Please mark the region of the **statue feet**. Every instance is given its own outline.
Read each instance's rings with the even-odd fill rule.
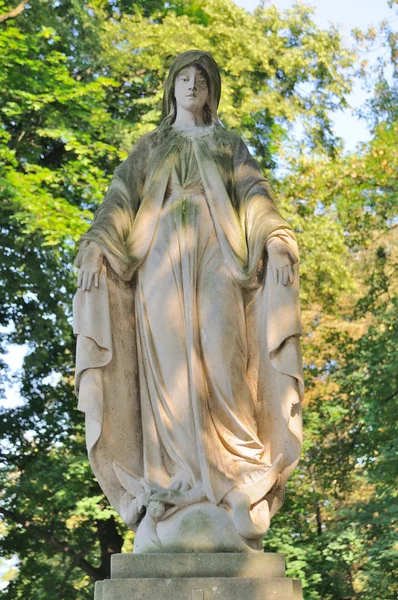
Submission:
[[[136,531],[135,552],[184,552],[188,551],[209,552],[240,552],[260,550],[262,546],[262,538],[269,528],[270,522],[269,506],[266,497],[277,483],[281,468],[282,455],[279,455],[271,466],[265,465],[257,471],[253,471],[254,475],[248,483],[246,479],[239,485],[231,489],[217,506],[209,501],[200,481],[192,485],[187,473],[179,473],[174,476],[168,489],[154,489],[147,484],[144,479],[114,462],[113,466],[116,476],[126,491],[121,499],[119,511],[124,521]]]
[[[170,481],[169,489],[174,491],[185,492],[189,490],[192,486],[191,478],[189,474],[183,471],[179,471]]]

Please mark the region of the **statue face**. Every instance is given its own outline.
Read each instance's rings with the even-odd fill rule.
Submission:
[[[179,72],[176,77],[174,93],[177,105],[177,112],[179,106],[188,111],[196,113],[203,109],[209,98],[209,90],[204,75],[198,70],[192,66],[184,69]]]

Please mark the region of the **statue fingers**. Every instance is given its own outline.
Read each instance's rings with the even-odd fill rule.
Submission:
[[[269,264],[273,279],[274,279],[275,283],[277,282],[276,279],[276,274],[275,269],[272,264],[271,261]]]
[[[85,290],[87,289],[87,285],[88,275],[87,271],[85,271],[83,272],[82,285],[82,289]]]
[[[294,269],[293,265],[290,265],[288,271],[288,276],[290,285],[291,284],[293,284],[294,280]]]
[[[84,272],[80,267],[78,275],[78,287],[79,289],[82,285],[83,278]]]
[[[285,286],[287,285],[289,281],[288,268],[289,267],[284,267],[282,270],[282,285]]]
[[[95,272],[94,279],[94,283],[95,287],[99,288],[99,276],[98,271],[96,274]]]
[[[88,291],[90,290],[94,275],[94,273],[90,272],[89,271],[87,279],[86,290]]]

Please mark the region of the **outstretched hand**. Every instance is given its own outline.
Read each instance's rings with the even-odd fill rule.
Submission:
[[[293,283],[295,275],[294,266],[298,261],[298,260],[294,253],[287,244],[278,238],[273,238],[267,246],[268,255],[271,269],[276,283],[286,286]]]
[[[85,251],[81,265],[79,269],[78,280],[78,287],[84,290],[90,290],[93,280],[95,287],[99,287],[99,275],[101,271],[103,263],[103,251],[94,243],[90,243],[90,244]]]

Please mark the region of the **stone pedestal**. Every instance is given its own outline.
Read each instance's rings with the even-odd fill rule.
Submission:
[[[285,560],[281,554],[260,553],[211,553],[153,554],[120,554],[112,556],[111,579],[97,582],[95,588],[95,600],[302,600],[301,583],[297,580],[285,578]]]

